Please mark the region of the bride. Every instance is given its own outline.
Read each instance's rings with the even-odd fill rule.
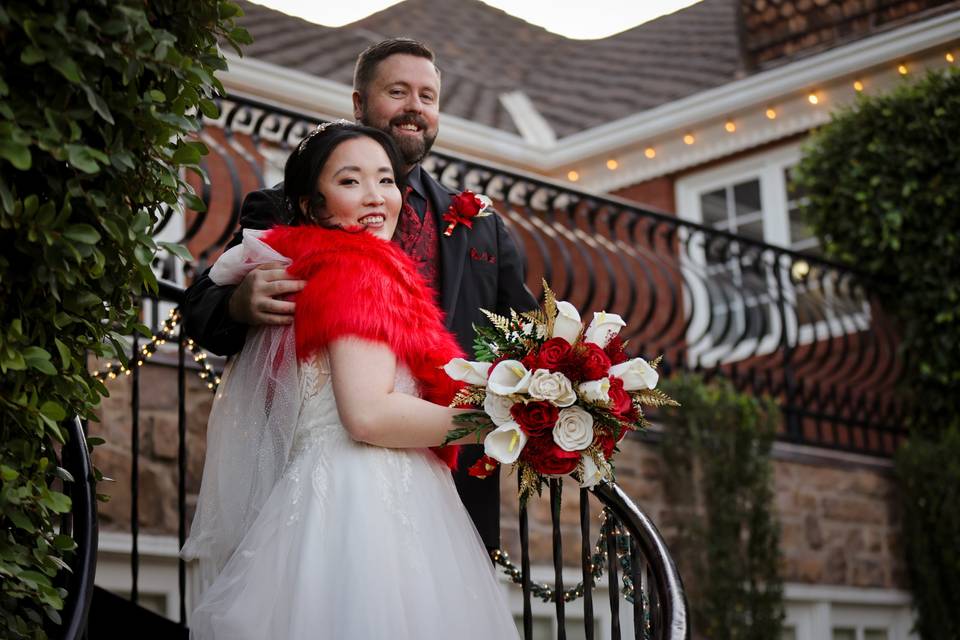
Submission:
[[[360,639],[517,638],[517,631],[483,544],[457,494],[447,464],[455,464],[456,447],[438,448],[458,411],[446,407],[457,387],[439,368],[460,351],[445,328],[435,298],[408,257],[390,242],[402,205],[400,160],[390,138],[378,130],[342,122],[317,128],[291,155],[285,167],[285,195],[299,225],[246,233],[243,244],[223,254],[210,275],[222,283],[236,281],[257,264],[282,259],[293,276],[309,281],[297,299],[294,327],[264,327],[249,335],[243,351],[228,365],[210,417],[206,461],[197,512],[182,556],[196,560],[205,588],[190,618],[191,637],[200,640]]]

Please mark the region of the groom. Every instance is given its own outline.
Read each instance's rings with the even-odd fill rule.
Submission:
[[[359,123],[381,129],[393,138],[400,151],[407,170],[407,192],[394,239],[416,262],[422,274],[438,293],[448,329],[454,333],[467,356],[473,353],[473,325],[485,323],[481,307],[504,315],[510,308],[526,312],[537,304],[525,286],[521,258],[499,215],[475,218],[471,229],[458,224],[449,236],[444,234],[448,224],[442,220],[455,193],[432,178],[420,165],[437,136],[439,121],[440,75],[432,50],[412,39],[394,38],[372,45],[360,54],[355,67],[353,96],[354,116]],[[238,286],[216,286],[204,272],[188,289],[181,307],[187,334],[204,347],[223,356],[240,352],[249,325],[292,323],[295,304],[283,298],[302,289],[304,282],[290,279],[280,264],[268,264],[255,269]],[[461,450],[460,469],[453,475],[461,497],[488,549],[499,548],[499,474],[480,480],[468,475],[467,470],[482,454],[482,446],[469,444]],[[241,208],[240,227],[258,229],[291,222],[283,207],[282,185],[248,194]],[[238,230],[230,246],[239,242],[242,236]]]

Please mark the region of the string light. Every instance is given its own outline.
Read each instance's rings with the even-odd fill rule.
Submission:
[[[765,114],[768,119],[772,120],[776,118],[777,117],[777,113],[775,109],[771,108],[767,108]]]
[[[694,144],[695,140],[695,137],[690,133],[686,133],[688,134],[684,135],[683,140],[685,144],[690,145]]]
[[[907,65],[902,63],[898,65],[897,70],[900,75],[907,75],[909,71],[908,67],[906,66]]]
[[[177,340],[176,335],[177,329],[181,320],[179,309],[173,309],[158,333],[153,336],[149,342],[140,348],[141,356],[129,368],[118,362],[110,362],[105,368],[96,371],[91,375],[100,382],[117,379],[118,374],[131,375],[134,367],[141,367],[155,354],[159,347],[166,344],[168,340]],[[193,356],[193,360],[200,365],[200,370],[197,372],[200,378],[205,380],[210,379],[207,384],[208,389],[215,390],[220,383],[221,379],[207,362],[207,356],[192,339],[188,339],[186,343],[187,348]]]
[[[649,159],[652,159],[656,157],[656,150],[652,147],[647,147],[644,152],[645,157]]]
[[[813,105],[815,105],[819,104],[819,96],[815,93],[810,93],[807,98],[809,103]]]
[[[853,88],[858,92],[862,92],[864,88],[864,87],[863,83],[859,80],[855,80],[853,84]]]
[[[619,164],[617,160],[612,158],[607,160],[606,165],[608,169],[612,171],[617,169],[619,166]]]
[[[951,53],[953,52],[947,52],[945,55],[945,59],[948,63],[952,63],[951,64],[955,62],[955,56]]]
[[[567,177],[569,181],[574,182],[578,181],[580,176],[578,175],[580,174],[576,171],[572,170],[568,172]]]
[[[731,120],[727,120],[724,126],[724,129],[729,133],[733,133],[735,132],[737,128],[735,123]]]

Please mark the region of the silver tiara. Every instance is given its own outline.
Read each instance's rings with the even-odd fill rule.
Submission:
[[[297,154],[302,153],[309,142],[313,137],[321,133],[331,126],[335,126],[350,125],[349,121],[343,118],[336,120],[319,124],[317,127],[310,132],[302,139],[297,148]]]

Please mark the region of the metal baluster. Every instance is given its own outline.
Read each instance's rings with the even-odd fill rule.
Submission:
[[[634,630],[635,638],[640,639],[645,638],[644,631],[644,617],[645,611],[643,605],[643,596],[644,592],[643,577],[645,573],[646,561],[640,557],[638,545],[632,534],[629,538],[629,544],[631,564],[631,578],[633,586],[633,604]]]
[[[178,407],[178,548],[182,548],[186,539],[186,467],[187,463],[186,434],[185,383],[185,346],[187,337],[181,320],[178,342],[178,364],[177,385]],[[178,576],[180,623],[186,626],[186,565],[184,560],[178,557]]]
[[[585,640],[594,640],[594,619],[592,596],[593,583],[592,566],[591,534],[589,504],[589,494],[587,489],[580,489],[581,557],[582,569],[584,622]]]
[[[617,546],[617,533],[619,529],[619,522],[612,513],[608,512],[607,518],[612,521],[612,526],[608,526],[606,539],[608,567],[608,582],[611,618],[611,640],[621,640],[619,604],[619,584]]]
[[[139,552],[138,545],[139,521],[138,508],[139,464],[139,415],[140,367],[132,366],[132,375],[131,406],[132,417],[131,428],[131,522],[131,601],[135,603],[138,601]],[[134,365],[140,356],[139,337],[134,332],[133,340],[132,359]]]
[[[522,503],[519,509],[519,530],[521,549],[521,563],[523,606],[523,620],[524,640],[532,640],[533,635],[532,624],[531,595],[531,586],[529,544],[528,513],[526,505]]]
[[[562,549],[562,540],[560,528],[560,510],[562,479],[551,479],[549,487],[551,506],[552,533],[553,543],[553,557],[555,576],[555,585],[554,589],[556,600],[557,640],[566,640],[565,619],[564,585],[562,575],[563,566]]]

